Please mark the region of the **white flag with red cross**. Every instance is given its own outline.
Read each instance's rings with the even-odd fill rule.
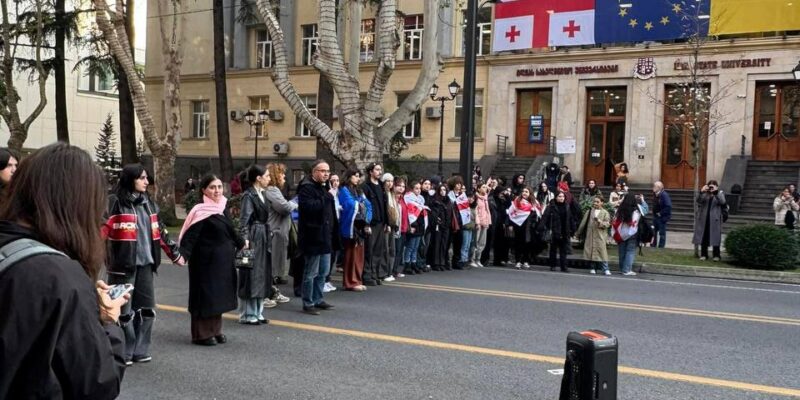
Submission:
[[[584,10],[582,11],[560,12],[551,13],[550,17],[548,41],[548,46],[565,46],[594,44],[594,30],[595,32],[594,24],[595,16],[594,10]]]
[[[532,48],[533,36],[533,29],[534,19],[533,15],[527,15],[514,17],[496,19],[494,25],[492,50],[496,52],[515,50],[524,50]]]

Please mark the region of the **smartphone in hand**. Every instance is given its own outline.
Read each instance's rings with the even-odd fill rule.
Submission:
[[[132,284],[120,284],[116,285],[112,285],[110,288],[108,293],[111,300],[114,300],[124,295],[133,291],[134,287]]]

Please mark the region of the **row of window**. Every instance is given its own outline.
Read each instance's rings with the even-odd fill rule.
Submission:
[[[401,45],[401,51],[404,60],[419,60],[423,57],[422,44],[424,29],[424,17],[420,14],[403,17],[403,31]],[[360,62],[370,62],[374,60],[376,37],[376,19],[364,19],[361,23],[361,32],[359,40]],[[274,51],[272,41],[267,29],[257,29],[255,33],[256,63],[258,68],[269,68],[273,66],[274,58]],[[477,55],[489,54],[491,50],[491,8],[482,8],[479,13],[478,25],[479,38],[477,44]],[[316,49],[318,38],[318,31],[317,24],[301,25],[302,39],[301,65],[311,65]],[[462,39],[462,55],[464,52],[465,44]]]
[[[192,137],[198,139],[208,138],[210,117],[209,110],[209,100],[191,101],[192,107]],[[412,121],[401,129],[403,137],[407,139],[421,138],[421,112],[417,110]],[[482,137],[482,120],[483,94],[481,90],[476,90],[475,115],[476,137]],[[458,95],[455,101],[455,137],[460,136],[461,124],[463,116],[463,95]],[[269,110],[269,96],[249,97],[250,103],[250,110]],[[295,137],[312,137],[311,131],[296,116],[295,125]],[[300,97],[309,110],[316,116],[317,110],[317,99],[315,95],[305,95]],[[268,125],[252,125],[250,136],[266,137],[268,129]],[[397,105],[401,104],[409,94],[397,94]]]

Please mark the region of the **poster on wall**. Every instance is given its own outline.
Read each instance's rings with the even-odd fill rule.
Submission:
[[[556,154],[576,154],[576,140],[572,137],[568,137],[563,139],[556,139]]]
[[[544,143],[544,124],[543,115],[531,115],[529,122],[529,143]]]

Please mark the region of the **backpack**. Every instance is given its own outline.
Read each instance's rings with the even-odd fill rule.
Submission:
[[[729,217],[729,212],[730,208],[728,204],[725,204],[725,205],[721,207],[721,213],[722,221],[723,223],[728,221]]]
[[[637,229],[637,233],[638,241],[643,244],[648,244],[652,242],[655,236],[653,227],[649,222],[646,217],[642,215],[638,222]]]
[[[55,254],[67,257],[65,254],[33,239],[22,238],[13,241],[6,244],[0,248],[0,275],[12,266],[26,259],[37,255],[46,254]]]

